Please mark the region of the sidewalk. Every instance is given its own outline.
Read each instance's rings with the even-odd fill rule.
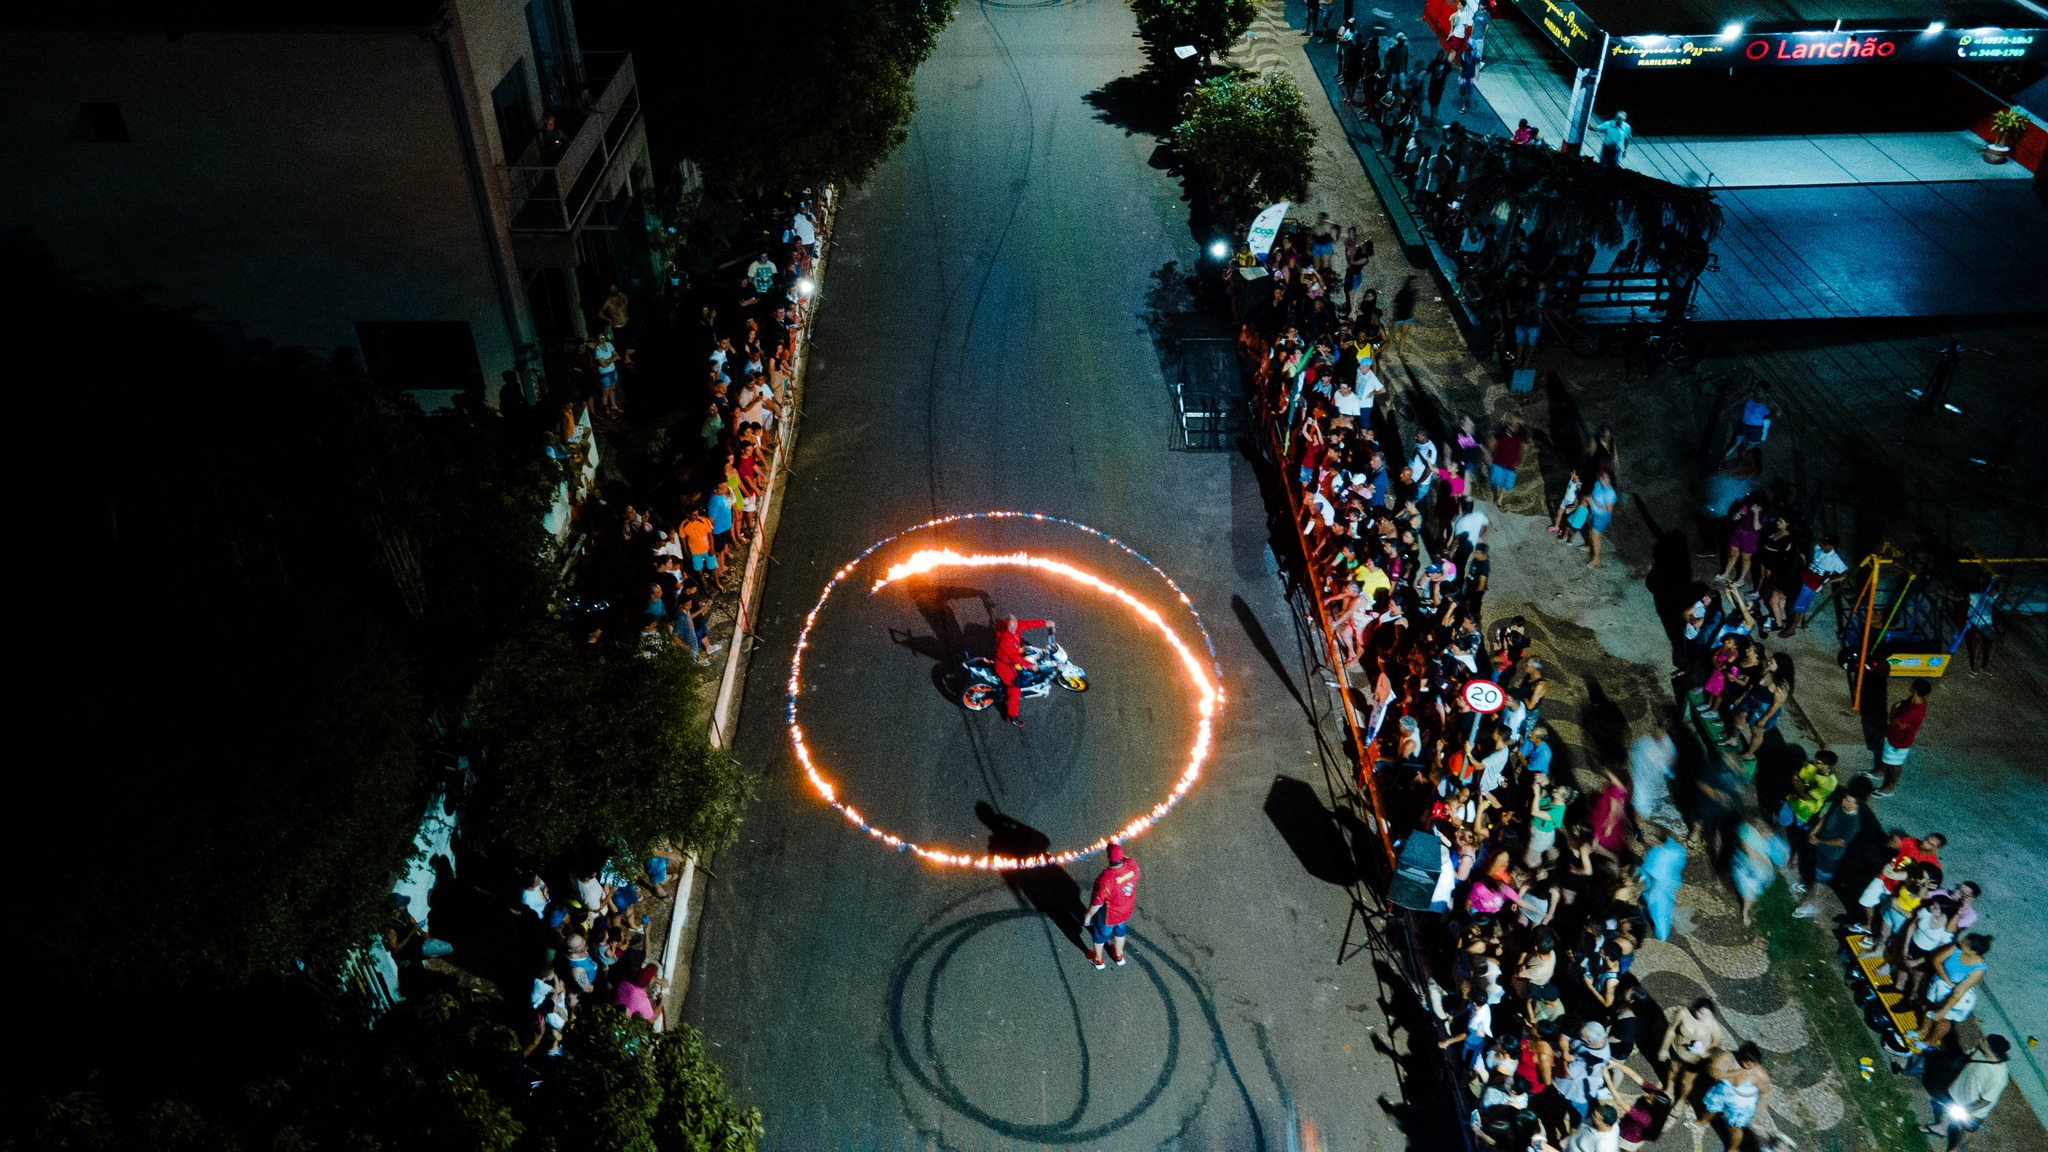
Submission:
[[[1667,559],[1658,533],[1686,525],[1686,502],[1672,493],[1689,491],[1697,436],[1670,404],[1644,403],[1644,385],[1623,386],[1615,370],[1596,392],[1512,397],[1457,341],[1450,306],[1426,293],[1412,359],[1402,361],[1393,381],[1404,427],[1431,426],[1465,412],[1493,422],[1520,413],[1538,432],[1521,480],[1502,511],[1492,511],[1496,573],[1487,602],[1489,618],[1524,614],[1560,689],[1544,714],[1562,744],[1560,760],[1584,785],[1596,785],[1599,764],[1620,762],[1627,742],[1669,701],[1669,647],[1647,579],[1651,558]],[[1735,1032],[1763,1046],[1778,1089],[1770,1111],[1779,1126],[1802,1148],[1917,1147],[1917,1133],[1879,1141],[1867,1131],[1841,1071],[1840,1054],[1808,1025],[1796,982],[1826,974],[1772,970],[1766,938],[1741,923],[1733,893],[1696,852],[1680,900],[1680,924],[1671,941],[1646,945],[1633,970],[1663,1007],[1702,994],[1715,995]],[[1630,504],[1617,516],[1610,563],[1588,572],[1582,551],[1561,547],[1544,531],[1550,486],[1573,464],[1589,428],[1610,419],[1622,435],[1623,461],[1676,461],[1655,487],[1656,522],[1635,489],[1649,468],[1623,463]],[[1368,271],[1368,282],[1385,292],[1406,270],[1387,258],[1394,222],[1374,210],[1366,185],[1332,170],[1337,140],[1359,141],[1357,118],[1333,99],[1310,108],[1324,143],[1310,202],[1295,206],[1297,218],[1327,210],[1340,225],[1366,218],[1382,254]],[[2024,1106],[2005,1102],[1972,1147],[1984,1150],[2042,1147],[2039,1124]],[[1335,49],[1319,43],[1277,58],[1306,91],[1325,88]],[[1652,1148],[1697,1149],[1713,1143],[1675,1121]],[[1268,4],[1254,26],[1252,44],[1281,41],[1278,5]],[[1418,20],[1395,21],[1418,50],[1435,42]],[[1694,389],[1666,382],[1662,395],[1684,409]],[[1829,733],[1800,730],[1796,715],[1786,735],[1814,746]],[[2003,907],[2015,921],[2022,903],[2007,898],[1992,908],[1987,884],[1987,919]],[[1826,691],[1827,677],[1816,671],[1801,684],[1804,692]],[[1917,1083],[1899,1076],[1891,1081],[1908,1094],[1918,1093]],[[2025,1058],[2015,1051],[2015,1080],[2027,1078]],[[1978,851],[2012,843],[1985,835]],[[1970,868],[1963,851],[1951,852],[1956,868]],[[2016,1048],[2028,1033],[2014,1028]],[[2015,953],[2040,955],[2024,943]],[[1810,402],[1826,410],[1818,390]],[[1367,150],[1378,135],[1367,128]],[[1288,13],[1300,24],[1298,3]]]

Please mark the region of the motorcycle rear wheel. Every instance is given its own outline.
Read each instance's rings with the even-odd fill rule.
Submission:
[[[1085,675],[1070,675],[1062,673],[1056,677],[1057,681],[1062,687],[1075,692],[1084,692],[1090,687]]]
[[[987,709],[996,703],[997,694],[995,689],[985,684],[976,683],[968,686],[963,692],[961,698],[961,705],[968,710],[977,712]]]

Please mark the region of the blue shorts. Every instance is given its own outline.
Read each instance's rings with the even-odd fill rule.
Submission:
[[[1516,344],[1532,346],[1537,345],[1540,335],[1540,324],[1535,325],[1517,325],[1514,331]]]
[[[1607,532],[1613,518],[1612,511],[1603,512],[1596,509],[1590,512],[1589,526],[1592,531],[1601,532]]]
[[[1517,475],[1515,471],[1496,464],[1491,466],[1491,481],[1494,488],[1504,491],[1511,491],[1515,486]]]
[[[1334,243],[1313,243],[1311,248],[1312,256],[1318,258],[1331,256],[1334,252]]]
[[[1817,595],[1817,589],[1802,584],[1791,607],[1791,612],[1795,614],[1803,613],[1809,610]]]
[[[617,369],[600,371],[598,378],[601,388],[610,389],[616,385],[618,377]]]
[[[717,554],[708,552],[706,553],[690,553],[691,571],[716,571],[719,566]]]
[[[1744,702],[1744,712],[1751,725],[1756,725],[1771,708],[1773,703],[1768,697],[1763,698],[1752,698]],[[1782,713],[1782,708],[1763,724],[1763,731],[1774,730]]]
[[[1114,938],[1126,937],[1128,930],[1127,921],[1111,925],[1106,923],[1106,910],[1090,921],[1088,927],[1091,940],[1098,945],[1106,945]]]
[[[666,882],[669,870],[669,859],[661,855],[647,859],[647,872],[651,883],[658,885]]]
[[[1407,319],[1397,319],[1393,321],[1393,326],[1403,326],[1412,325],[1414,322],[1413,316]]]

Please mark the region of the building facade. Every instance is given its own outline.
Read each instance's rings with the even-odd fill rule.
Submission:
[[[569,0],[369,0],[355,4],[305,4],[261,27],[210,20],[175,25],[176,6],[116,6],[128,18],[71,28],[49,15],[0,35],[0,152],[12,177],[0,193],[0,228],[25,230],[51,250],[64,270],[107,286],[144,286],[159,304],[189,308],[229,339],[356,351],[381,385],[443,392],[497,382],[512,370],[535,397],[550,359],[579,340],[613,282],[637,297],[653,285],[639,206],[653,183],[631,55],[582,50]]]

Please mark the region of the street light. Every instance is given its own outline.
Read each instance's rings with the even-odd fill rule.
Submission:
[[[816,284],[811,278],[804,278],[799,281],[797,286],[801,298],[808,299],[816,292]]]
[[[1739,37],[1745,28],[1741,22],[1731,22],[1725,26],[1720,35],[1720,39],[1727,40],[1732,40]]]
[[[1220,261],[1227,258],[1230,252],[1229,245],[1224,241],[1219,239],[1210,244],[1209,253],[1212,258]]]

